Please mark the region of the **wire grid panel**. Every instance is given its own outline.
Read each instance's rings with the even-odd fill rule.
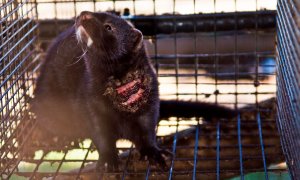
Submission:
[[[54,153],[48,153],[44,151],[40,151],[36,153],[34,158],[24,158],[19,165],[19,171],[15,171],[15,175],[26,177],[33,179],[41,179],[44,177],[50,177],[54,179],[95,179],[99,178],[126,179],[165,179],[169,178],[174,179],[197,179],[201,178],[210,179],[221,179],[239,176],[243,177],[252,172],[262,172],[261,177],[265,178],[273,173],[282,172],[286,170],[279,167],[272,168],[268,166],[273,163],[275,164],[284,161],[281,150],[274,117],[274,99],[260,104],[261,110],[255,118],[253,115],[256,111],[253,106],[243,109],[243,112],[235,119],[229,122],[219,122],[206,124],[202,124],[197,120],[172,119],[162,121],[158,127],[158,141],[161,147],[167,148],[174,152],[174,158],[167,161],[170,167],[169,171],[162,171],[154,166],[150,166],[147,161],[141,161],[136,151],[131,145],[119,147],[121,163],[120,164],[120,170],[112,172],[100,173],[95,170],[96,163],[98,156],[94,148],[89,141],[77,146]],[[164,129],[171,129],[172,133],[166,134]],[[264,138],[259,138],[261,133]],[[55,149],[55,146],[49,147]],[[262,153],[265,155],[263,159]]]
[[[300,93],[299,89],[300,81],[299,75],[300,69],[299,57],[300,53],[299,48],[300,48],[299,41],[300,26],[299,22],[300,16],[300,3],[297,1],[286,1],[282,0],[278,2],[278,44],[277,49],[279,54],[278,59],[278,70],[277,83],[279,88],[277,93],[278,99],[278,125],[281,136],[281,140],[289,169],[293,178],[296,179],[300,177],[300,154],[298,150],[300,147],[300,112],[299,101]]]
[[[266,178],[274,172],[283,172],[286,168],[274,167],[269,165],[284,162],[275,124],[274,99],[268,99],[275,96],[274,48],[275,40],[275,11],[257,11],[263,7],[262,1],[248,1],[251,12],[242,12],[241,0],[232,1],[228,13],[222,13],[222,0],[210,1],[206,4],[207,8],[202,8],[200,1],[189,1],[189,12],[185,12],[179,8],[181,1],[169,1],[168,9],[160,9],[162,1],[156,0],[146,1],[56,1],[37,1],[40,23],[39,30],[42,49],[46,49],[50,41],[66,27],[73,24],[72,18],[82,10],[100,11],[109,11],[120,14],[141,30],[145,36],[145,44],[156,69],[160,83],[161,99],[172,99],[197,100],[217,103],[240,109],[241,113],[234,119],[227,122],[206,123],[202,118],[186,119],[174,119],[162,120],[158,127],[158,140],[161,146],[173,151],[175,157],[168,161],[170,168],[166,173],[155,167],[151,167],[146,161],[139,161],[138,156],[131,144],[124,143],[119,145],[121,164],[120,170],[115,172],[101,173],[95,171],[95,163],[99,155],[89,140],[78,143],[61,142],[53,137],[44,138],[42,142],[31,144],[39,134],[34,132],[26,147],[26,152],[21,161],[16,162],[17,168],[13,169],[13,177],[25,176],[31,179],[39,179],[46,177],[57,179],[72,178],[94,179],[100,176],[125,179],[156,178],[166,179],[207,178],[212,179],[227,178],[237,176],[245,177],[250,172],[262,172],[262,176]],[[45,141],[52,141],[48,145]]]
[[[36,4],[32,1],[8,1],[4,0],[1,4],[0,9],[0,64],[0,92],[1,90],[0,97],[1,102],[0,107],[1,130],[0,135],[0,149],[1,147],[0,168],[1,178],[8,178],[12,171],[14,171],[18,164],[22,160],[21,150],[28,136],[28,132],[33,128],[34,121],[29,118],[28,113],[28,104],[29,100],[32,95],[34,77],[37,64],[35,60],[37,54],[35,46],[37,39],[37,19]]]

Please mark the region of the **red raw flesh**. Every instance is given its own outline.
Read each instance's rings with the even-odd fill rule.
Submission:
[[[135,80],[134,80],[124,85],[119,87],[116,89],[118,94],[121,94],[127,91],[128,90],[129,90],[134,87],[136,83],[140,83],[142,81],[139,79]]]
[[[122,104],[126,106],[127,105],[129,105],[137,101],[142,97],[144,90],[143,89],[139,89],[137,93],[131,95],[127,101],[122,103]]]

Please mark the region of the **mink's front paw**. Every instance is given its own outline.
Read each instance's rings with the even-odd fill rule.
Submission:
[[[167,150],[158,148],[156,147],[146,147],[148,148],[143,148],[140,150],[141,158],[142,159],[147,158],[149,160],[150,164],[154,165],[158,165],[162,170],[167,171],[169,169],[166,163],[166,159],[169,157],[173,157],[173,153]]]

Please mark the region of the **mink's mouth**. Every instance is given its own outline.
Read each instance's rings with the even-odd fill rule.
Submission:
[[[114,105],[114,107],[122,111],[129,112],[133,113],[140,109],[141,106],[147,102],[149,93],[150,91],[150,78],[145,76],[143,72],[138,71],[134,71],[136,72],[129,72],[122,80],[116,79],[113,77],[111,77],[106,85],[106,89],[104,95],[105,96],[109,97],[109,98],[112,102]]]

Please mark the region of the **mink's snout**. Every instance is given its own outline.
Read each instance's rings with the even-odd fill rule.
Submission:
[[[132,29],[134,37],[137,42],[141,41],[143,37],[142,33],[140,32],[142,31],[137,30],[139,29],[133,28],[133,31]]]
[[[134,50],[138,50],[142,47],[143,41],[143,36],[141,32],[142,31],[140,31],[137,29],[133,28],[133,34],[132,32],[133,36],[134,43],[135,45]]]
[[[77,17],[75,21],[76,37],[79,43],[84,43],[87,47],[91,47],[93,43],[93,40],[88,32],[85,28],[87,27],[87,23],[84,23],[87,21],[93,18],[93,13],[88,11],[82,11],[78,17]]]
[[[79,16],[78,15],[75,21],[76,26],[78,27],[78,26],[82,25],[82,22],[86,20],[92,19],[93,17],[93,16],[92,12],[86,11],[82,11]]]

